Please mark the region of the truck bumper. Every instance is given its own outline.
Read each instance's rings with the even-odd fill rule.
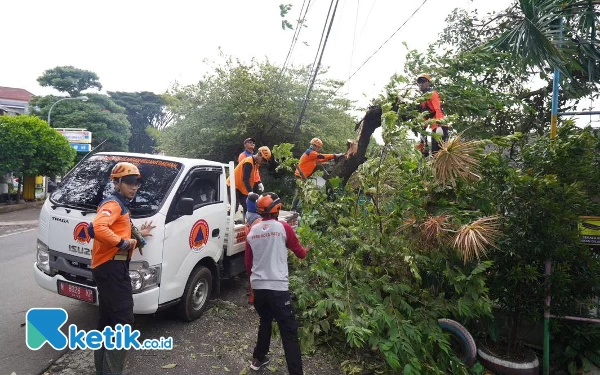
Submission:
[[[151,314],[156,312],[158,308],[159,292],[159,288],[154,288],[143,292],[134,294],[133,293],[134,307],[134,314]],[[50,276],[46,274],[37,267],[37,263],[34,263],[34,276],[37,283],[40,287],[57,294],[58,294],[57,285],[58,279],[72,283],[74,282],[67,280],[60,275]],[[89,286],[83,285],[82,286],[89,288]],[[98,305],[97,301],[94,305]]]

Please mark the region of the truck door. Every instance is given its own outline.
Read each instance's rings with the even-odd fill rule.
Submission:
[[[200,259],[210,257],[217,262],[223,250],[226,227],[227,211],[226,191],[222,191],[223,167],[198,167],[189,171],[175,195],[166,217],[161,284],[160,303],[165,303],[177,298],[181,297],[189,274]],[[181,198],[192,198],[194,202],[194,210],[192,215],[183,215],[177,212],[177,205]]]

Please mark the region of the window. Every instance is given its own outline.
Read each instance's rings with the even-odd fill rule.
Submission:
[[[192,198],[194,201],[194,210],[204,205],[220,201],[218,186],[220,174],[213,171],[194,171],[190,177],[190,181],[186,186],[181,194],[182,197]]]
[[[121,160],[133,163],[139,168],[143,182],[130,206],[132,217],[141,217],[153,215],[160,208],[182,167],[180,163],[164,160],[123,156],[116,156],[99,154],[91,157],[83,162],[68,175],[50,197],[51,202],[62,205],[95,210],[100,202],[114,192],[114,186],[110,179],[110,173],[114,165]]]

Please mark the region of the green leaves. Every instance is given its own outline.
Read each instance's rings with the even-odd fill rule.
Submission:
[[[21,176],[33,176],[40,175],[53,176],[62,175],[71,167],[76,153],[70,146],[66,138],[55,130],[49,127],[45,121],[32,116],[21,115],[13,117],[5,116],[0,116],[0,173],[13,172]]]
[[[298,99],[304,97],[309,75],[308,67],[289,67],[284,71],[267,61],[261,62],[254,60],[246,64],[229,57],[221,62],[197,84],[181,87],[175,86],[170,93],[174,100],[168,110],[174,117],[173,123],[158,134],[158,148],[170,155],[200,158],[225,162],[235,159],[243,149],[242,141],[249,136],[256,138],[258,147],[264,145],[271,147],[277,144],[294,144],[293,156],[298,158],[316,134],[325,142],[325,152],[344,149],[346,140],[353,136],[354,119],[347,113],[351,105],[345,98],[332,95],[331,87],[335,87],[335,82],[321,77],[313,90],[312,100],[307,109],[306,116],[299,134],[294,133],[293,127],[300,114]],[[284,159],[285,150],[281,149]]]
[[[47,70],[38,78],[38,82],[41,86],[45,87],[49,86],[54,88],[61,92],[65,92],[69,94],[70,97],[75,97],[80,95],[82,91],[92,88],[102,89],[98,76],[93,72],[76,68],[72,66],[59,66],[52,69]]]

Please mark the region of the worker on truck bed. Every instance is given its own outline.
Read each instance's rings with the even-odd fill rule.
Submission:
[[[245,262],[246,270],[250,278],[252,289],[254,293],[254,307],[260,317],[257,342],[253,352],[253,360],[250,366],[252,370],[257,371],[269,363],[268,353],[270,348],[273,320],[277,320],[283,346],[289,374],[294,375],[302,375],[303,371],[300,344],[298,336],[298,325],[291,304],[287,258],[289,249],[299,258],[305,258],[309,249],[302,247],[293,229],[289,224],[279,221],[278,217],[282,204],[276,193],[264,193],[257,200],[257,210],[263,219],[252,226],[246,237]]]
[[[271,159],[272,155],[270,150],[267,146],[263,146],[258,149],[257,154],[242,160],[235,168],[233,172],[233,178],[235,179],[236,193],[236,206],[232,212],[234,215],[236,211],[237,213],[238,205],[242,205],[244,218],[247,212],[246,201],[248,194],[258,187],[261,182],[255,182],[255,175],[259,173],[258,171],[259,167]],[[230,176],[227,180],[227,185],[230,186]]]
[[[116,324],[129,325],[134,323],[132,288],[129,272],[129,262],[133,252],[137,245],[136,240],[132,238],[132,224],[128,207],[141,185],[141,176],[137,167],[133,164],[126,162],[120,162],[113,167],[110,177],[113,181],[115,192],[100,203],[97,210],[97,214],[87,231],[94,240],[92,254],[92,275],[98,291],[99,307],[98,329],[101,333],[106,326],[115,329]],[[126,353],[125,349],[108,350],[103,347],[94,352],[94,358],[96,374],[119,374],[123,373]],[[140,229],[142,237],[151,236],[150,232],[154,228],[151,221],[143,224]]]
[[[424,95],[428,93],[429,98],[423,102],[419,104],[418,109],[421,112],[428,112],[425,116],[425,120],[439,119],[440,120],[445,118],[441,105],[439,93],[431,88],[431,75],[427,74],[420,74],[417,78],[417,84],[420,90]],[[446,142],[448,139],[448,126],[434,122],[430,124],[431,133],[440,134],[442,141]],[[422,152],[424,156],[428,156],[427,145],[427,136],[421,136],[421,140],[417,148]],[[431,139],[431,153],[434,154],[440,150],[439,141],[432,136]]]
[[[337,154],[324,154],[320,153],[324,143],[318,138],[313,138],[310,142],[309,148],[303,153],[298,164],[294,175],[298,178],[305,179],[309,178],[314,172],[318,164],[332,160],[337,160],[346,154],[341,153]],[[296,190],[292,205],[292,211],[296,211],[299,200],[298,197],[298,191]]]
[[[254,150],[256,142],[255,138],[246,138],[243,143],[244,147],[244,151],[241,152],[238,157],[238,163],[241,163],[245,158],[250,157],[254,155]],[[264,185],[262,184],[260,175],[257,169],[254,177],[254,181],[257,185],[257,191],[260,192],[264,191]]]

